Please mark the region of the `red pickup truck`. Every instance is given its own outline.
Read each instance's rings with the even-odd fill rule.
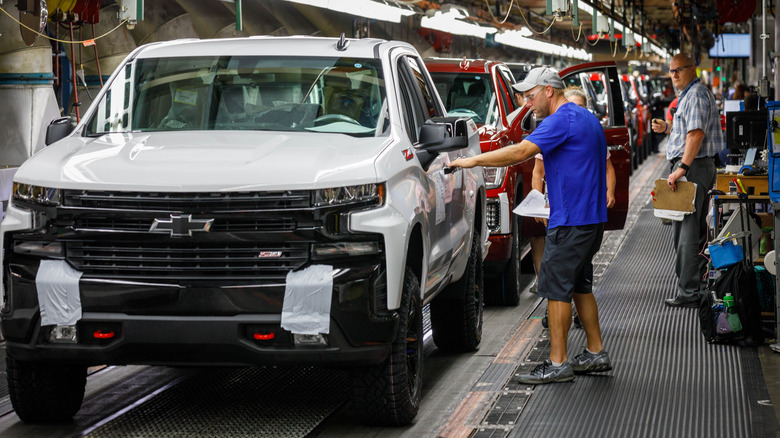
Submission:
[[[498,149],[519,142],[537,125],[529,108],[520,105],[511,87],[516,80],[506,63],[481,59],[453,59],[429,58],[424,61],[450,116],[465,115],[472,117],[478,127],[482,152]],[[485,301],[492,304],[517,305],[522,291],[520,262],[530,249],[526,238],[544,234],[544,228],[533,219],[514,215],[512,211],[530,190],[534,159],[511,166],[498,168],[484,168],[487,197],[486,219],[491,243],[484,265],[486,280]],[[593,89],[590,77],[596,73],[603,74],[610,86],[603,90],[600,100],[590,99],[588,107],[602,121],[617,179],[616,204],[609,212],[608,229],[622,229],[628,208],[628,179],[631,168],[629,138],[625,120],[618,73],[614,62],[598,62],[576,65],[559,72],[566,84],[579,85],[586,89]]]

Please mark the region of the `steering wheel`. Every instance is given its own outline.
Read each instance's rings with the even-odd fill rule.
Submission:
[[[333,113],[318,117],[314,121],[314,125],[319,126],[336,122],[340,121],[354,124],[359,125],[361,124],[358,121],[348,116],[341,114],[337,113]]]

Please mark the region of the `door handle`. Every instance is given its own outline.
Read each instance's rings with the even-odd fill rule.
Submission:
[[[460,170],[462,170],[462,168],[460,167],[446,167],[443,169],[443,173],[446,174],[450,174]]]

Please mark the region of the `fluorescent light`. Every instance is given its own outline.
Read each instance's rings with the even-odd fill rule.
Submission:
[[[578,10],[583,11],[587,13],[592,16],[593,16],[594,11],[592,7],[591,6],[581,2],[578,2]]]
[[[406,9],[370,0],[286,0],[289,2],[318,7],[334,11],[382,21],[400,23],[402,17],[413,15],[417,12],[411,9]]]
[[[437,11],[431,16],[423,16],[421,22],[421,27],[440,31],[452,34],[471,36],[485,39],[487,34],[494,34],[498,31],[495,27],[481,26],[463,21],[461,20],[467,17],[456,8],[452,8],[444,13]]]
[[[521,31],[517,31],[511,30],[502,32],[495,35],[495,42],[506,45],[522,49],[551,54],[563,57],[572,58],[587,61],[592,61],[592,55],[583,49],[578,49],[564,45],[559,45],[536,40],[527,37],[531,31],[521,29]]]

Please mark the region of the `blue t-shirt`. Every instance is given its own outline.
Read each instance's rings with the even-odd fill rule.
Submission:
[[[606,177],[606,160],[607,146],[604,131],[597,118],[586,109],[569,102],[560,106],[556,112],[545,118],[526,139],[541,148],[543,154],[548,197],[550,208],[549,227],[586,225],[607,222]]]

